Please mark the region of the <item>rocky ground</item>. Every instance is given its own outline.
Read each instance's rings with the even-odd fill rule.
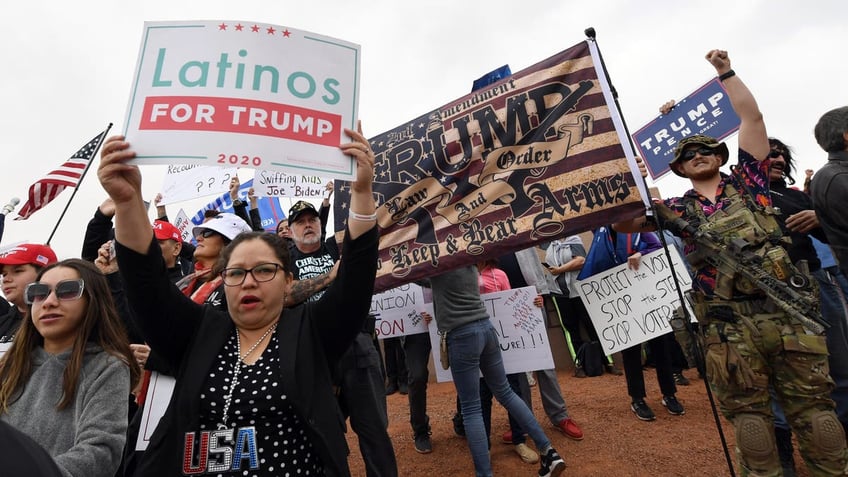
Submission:
[[[639,421],[630,410],[624,376],[606,375],[590,378],[576,378],[565,371],[559,372],[559,380],[571,415],[584,430],[585,438],[580,442],[571,440],[552,428],[546,419],[540,419],[554,444],[566,460],[568,466],[564,475],[583,476],[715,476],[730,475],[703,381],[696,378],[693,370],[686,371],[693,384],[679,387],[678,397],[686,410],[685,416],[672,416],[665,411],[653,369],[645,369],[647,401],[657,415],[657,420],[650,422]],[[423,455],[414,450],[406,395],[395,394],[387,397],[390,428],[398,463],[399,476],[474,476],[473,465],[464,439],[454,435],[451,420],[455,406],[455,393],[452,383],[431,383],[428,393],[428,408],[432,429],[433,453]],[[514,452],[513,447],[501,443],[500,436],[508,427],[505,410],[498,405],[493,405],[492,462],[495,476],[511,477],[536,475],[537,465],[524,464]],[[366,476],[355,434],[349,432],[351,470],[354,476]],[[545,418],[538,395],[534,387],[534,410],[537,418]],[[722,418],[722,423],[727,441],[733,444],[733,431]],[[795,451],[800,476],[809,476]]]

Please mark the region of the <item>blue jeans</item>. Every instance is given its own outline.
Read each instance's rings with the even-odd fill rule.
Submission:
[[[848,322],[842,288],[837,281],[842,275],[835,276],[823,269],[812,272],[819,285],[820,291],[820,304],[822,317],[831,325],[825,332],[829,355],[829,364],[830,374],[835,383],[835,387],[831,393],[831,397],[835,402],[837,415],[843,426],[848,424]]]
[[[496,332],[489,319],[483,319],[459,326],[448,333],[447,338],[451,374],[460,400],[467,441],[471,452],[477,477],[491,477],[492,472],[487,439],[484,427],[479,389],[479,378],[481,371],[492,393],[499,403],[507,409],[528,433],[541,452],[550,447],[550,442],[533,415],[531,411],[520,397],[514,393],[508,384]]]

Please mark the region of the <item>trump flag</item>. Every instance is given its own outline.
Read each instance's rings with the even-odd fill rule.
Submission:
[[[566,235],[570,235],[645,213],[645,183],[631,174],[632,148],[623,146],[628,140],[603,70],[595,42],[585,41],[545,60],[370,139],[376,157],[374,188],[381,237],[376,292],[401,284]],[[349,186],[338,182],[334,213],[336,233],[341,234],[346,226]]]

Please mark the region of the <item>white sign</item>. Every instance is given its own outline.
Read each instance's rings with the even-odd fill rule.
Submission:
[[[381,339],[427,332],[428,328],[421,313],[424,300],[422,286],[410,283],[373,295],[370,313],[376,316],[376,329],[377,337]]]
[[[674,280],[663,248],[642,256],[638,270],[631,270],[625,263],[577,282],[581,298],[591,318],[605,353],[609,355],[672,331],[669,322],[680,302]],[[691,289],[691,279],[676,248],[669,247],[675,272],[684,291]]]
[[[542,309],[534,305],[533,301],[538,294],[534,286],[484,294],[481,296],[497,333],[506,374],[555,368],[548,339],[547,328]],[[450,371],[442,368],[439,350],[439,337],[435,321],[429,326],[437,382],[452,381]]]
[[[152,435],[165,412],[169,403],[175,387],[175,378],[161,374],[155,371],[151,373],[148,391],[145,400],[140,428],[135,450],[140,451],[146,450]]]
[[[287,197],[295,199],[310,199],[321,198],[325,191],[325,186],[330,180],[315,175],[295,174],[287,174],[281,171],[267,170],[257,170],[254,179],[254,183],[255,191],[258,196],[279,197]]]
[[[192,230],[194,226],[183,209],[180,209],[177,214],[174,224],[180,231],[183,242],[191,242],[193,238],[192,234]]]
[[[161,193],[163,198],[158,205],[165,205],[214,194],[219,195],[229,190],[230,181],[233,177],[237,177],[237,168],[210,167],[197,165],[185,165],[169,164],[164,177]]]
[[[140,49],[126,116],[124,134],[133,145],[137,164],[188,164],[282,170],[292,173],[314,174],[347,180],[355,179],[355,163],[338,149],[339,144],[350,141],[342,128],[355,129],[358,112],[360,48],[355,44],[283,26],[227,20],[219,21],[145,22]]]

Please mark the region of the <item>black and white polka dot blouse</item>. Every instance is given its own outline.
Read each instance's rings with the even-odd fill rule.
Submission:
[[[271,340],[258,361],[251,365],[242,364],[238,379],[237,388],[233,394],[228,417],[227,427],[255,426],[259,461],[259,469],[247,470],[242,469],[216,475],[253,477],[278,476],[324,476],[323,467],[308,436],[306,427],[289,402],[279,380],[279,343],[275,335],[271,333]],[[225,400],[224,396],[228,393],[236,361],[236,339],[234,333],[218,355],[216,362],[207,378],[200,396],[200,414],[201,430],[216,430],[220,422]]]

